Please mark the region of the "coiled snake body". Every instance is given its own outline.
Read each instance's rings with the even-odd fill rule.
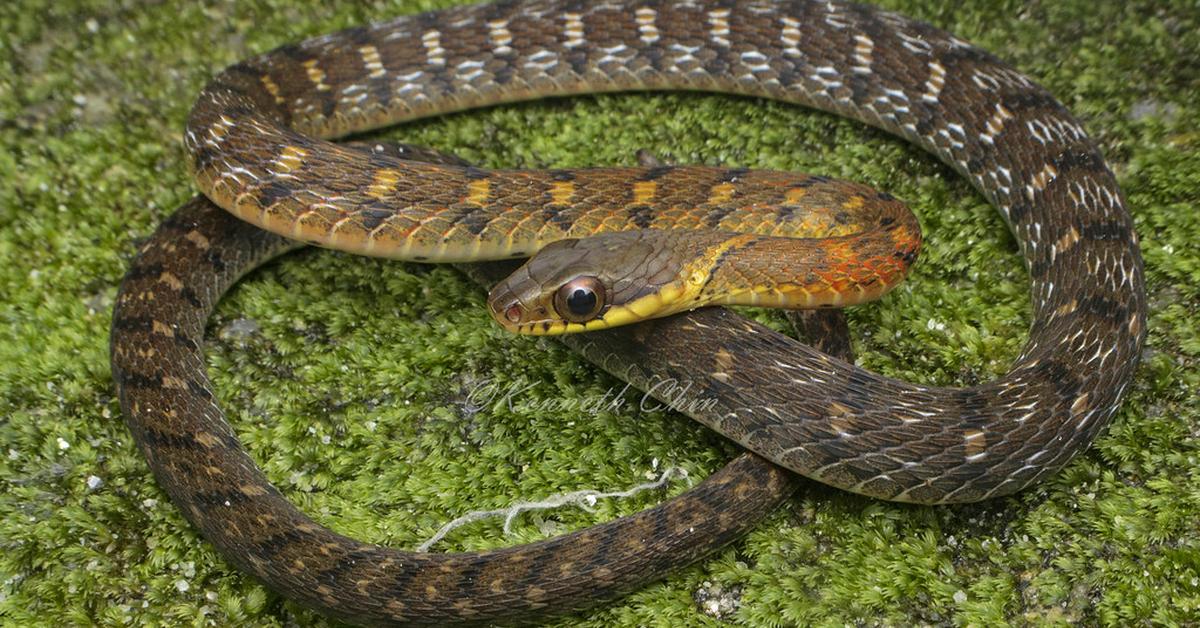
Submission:
[[[753,95],[808,105],[881,127],[929,150],[969,179],[1003,214],[1015,234],[1031,275],[1034,319],[1026,347],[1005,376],[968,389],[917,386],[874,375],[718,309],[568,339],[583,355],[638,385],[662,376],[689,382],[715,403],[693,413],[696,418],[782,467],[841,488],[885,499],[923,503],[967,502],[1010,493],[1057,471],[1109,421],[1131,379],[1146,332],[1142,266],[1131,219],[1111,172],[1080,126],[1050,94],[989,54],[925,24],[874,8],[837,2],[607,1],[541,0],[466,7],[346,31],[279,49],[225,70],[203,93],[188,123],[187,146],[200,187],[217,203],[260,224],[310,241],[321,234],[368,253],[378,237],[404,243],[454,228],[487,231],[486,206],[554,199],[553,184],[589,175],[570,172],[508,173],[416,163],[339,148],[319,140],[418,117],[543,96],[619,90],[690,89]],[[247,457],[213,400],[200,351],[206,317],[222,293],[248,270],[298,244],[240,223],[199,197],[179,210],[143,248],[121,289],[113,319],[112,366],[129,427],[159,481],[182,511],[230,560],[282,593],[338,617],[366,623],[509,620],[584,607],[652,579],[734,538],[784,496],[791,484],[785,473],[755,457],[743,457],[692,492],[639,515],[539,544],[479,554],[413,554],[360,543],[318,526],[288,503]],[[633,223],[646,219],[637,190],[608,208]],[[415,220],[403,208],[448,206],[474,199],[476,208]],[[568,195],[559,214],[579,222],[592,201]],[[618,174],[649,182],[663,173],[605,171],[607,186],[619,190]],[[524,226],[536,232],[554,219],[547,213]],[[730,196],[741,193],[737,176],[727,176]]]

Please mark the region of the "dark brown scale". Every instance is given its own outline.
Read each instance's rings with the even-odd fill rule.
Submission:
[[[636,20],[639,3],[606,4],[548,0],[534,16],[523,2],[452,9],[291,45],[240,64],[214,79],[191,112],[186,144],[199,184],[218,202],[253,217],[297,218],[323,197],[344,196],[351,207],[379,209],[365,193],[375,175],[397,169],[392,198],[445,208],[469,196],[472,182],[489,181],[495,198],[537,201],[556,180],[622,197],[638,178],[669,189],[680,169],[528,174],[401,161],[398,156],[337,149],[316,139],[466,108],[571,93],[656,89],[700,89],[780,99],[844,115],[909,139],[965,175],[1006,216],[1031,272],[1034,320],[1026,347],[1009,372],[994,381],[963,389],[920,386],[879,377],[717,308],[564,340],[600,366],[641,387],[663,376],[696,383],[717,405],[689,414],[754,451],[805,476],[878,498],[924,503],[974,501],[1011,493],[1056,472],[1090,442],[1116,411],[1140,356],[1146,331],[1142,265],[1131,219],[1119,189],[1097,148],[1054,97],[992,56],[934,28],[866,6],[802,0],[750,6],[718,0],[651,3],[656,37],[647,42]],[[211,398],[199,345],[205,318],[220,294],[249,268],[295,245],[236,221],[203,200],[194,200],[168,221],[144,248],[117,297],[112,336],[113,369],[128,425],[161,485],[184,514],[229,560],[283,594],[338,617],[364,623],[524,620],[587,606],[644,583],[735,538],[786,495],[791,481],[759,458],[743,457],[687,495],[636,516],[539,544],[482,554],[415,555],[362,544],[315,525],[274,491],[243,451]],[[581,203],[538,217],[559,231],[590,211]],[[512,35],[506,51],[495,50],[489,24],[501,21]],[[695,191],[677,193],[702,206],[714,182],[697,180]],[[384,73],[370,77],[362,47],[374,46]],[[314,211],[311,223],[326,228],[348,210]],[[291,192],[275,185],[278,168],[295,168]],[[278,161],[297,147],[308,155],[294,164]],[[578,13],[578,34],[565,30],[571,12]],[[569,576],[558,570],[570,561],[580,567]],[[671,44],[697,48],[685,58]],[[490,587],[490,574],[512,575]]]

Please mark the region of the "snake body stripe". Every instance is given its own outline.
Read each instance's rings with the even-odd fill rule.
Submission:
[[[354,29],[284,48],[228,69],[205,90],[189,121],[187,144],[201,189],[245,218],[289,221],[299,236],[331,231],[347,216],[364,229],[393,219],[395,208],[340,204],[372,184],[386,187],[390,198],[417,202],[419,185],[456,196],[478,179],[515,193],[516,175],[473,169],[452,172],[339,150],[319,140],[398,121],[475,107],[553,95],[644,89],[710,90],[779,99],[835,112],[901,136],[933,153],[971,181],[1008,221],[1030,270],[1034,316],[1027,344],[1005,376],[963,390],[923,386],[882,378],[717,310],[567,340],[608,369],[642,383],[652,374],[694,382],[719,404],[693,416],[790,470],[838,487],[881,498],[922,503],[964,502],[1008,494],[1057,471],[1092,440],[1116,411],[1138,361],[1146,330],[1142,263],[1129,212],[1111,171],[1078,122],[1045,90],[991,55],[927,25],[871,7],[833,2],[746,3],[700,0],[590,3],[548,0],[467,7]],[[201,274],[182,280],[167,244],[157,239],[131,271],[114,314],[113,363],[129,425],[160,481],[192,521],[232,560],[289,595],[358,621],[477,619],[519,603],[525,611],[543,604],[562,557],[522,555],[511,563],[523,587],[487,596],[481,575],[450,558],[439,564],[357,545],[310,523],[273,490],[237,445],[210,397],[197,346],[205,312],[224,287]],[[210,218],[196,209],[168,231],[197,249],[209,236],[199,225]],[[252,266],[209,256],[212,269]],[[437,597],[463,588],[482,597]],[[356,575],[374,595],[353,591]],[[572,547],[590,550],[589,538]]]

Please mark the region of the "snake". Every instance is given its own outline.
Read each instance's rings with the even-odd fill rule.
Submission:
[[[110,338],[113,375],[126,422],[156,479],[180,511],[229,561],[282,595],[336,618],[370,625],[526,622],[595,605],[662,576],[737,538],[791,493],[798,475],[872,498],[923,504],[969,503],[1014,493],[1058,471],[1110,422],[1132,380],[1146,335],[1144,272],[1133,221],[1114,175],[1080,123],[1046,90],[993,55],[930,25],[876,7],[835,1],[627,0],[508,0],[397,18],[287,45],[227,68],[205,87],[186,123],[185,150],[201,195],[185,204],[141,247],[118,292]],[[686,383],[710,402],[686,413],[750,451],[695,488],[642,513],[532,544],[476,553],[416,553],[355,541],[319,525],[288,502],[245,452],[216,402],[201,353],[206,319],[223,293],[249,270],[308,243],[425,262],[529,256],[542,246],[576,261],[573,241],[601,226],[666,231],[664,214],[721,231],[749,206],[776,200],[749,220],[768,221],[767,233],[740,239],[724,231],[684,273],[703,282],[723,271],[722,248],[756,250],[758,238],[799,240],[785,218],[800,191],[845,185],[819,177],[703,167],[495,170],[342,147],[328,141],[393,123],[522,100],[603,92],[646,90],[707,91],[784,101],[847,117],[911,141],[966,178],[1004,216],[1029,271],[1033,317],[1025,346],[1006,372],[993,380],[962,388],[913,384],[881,376],[718,307],[691,310],[705,293],[664,279],[655,292],[596,275],[584,286],[546,273],[526,273],[488,300],[496,320],[524,333],[560,333],[609,315],[620,325],[651,306],[678,304],[678,315],[561,337],[592,362],[640,387],[651,388],[663,378]],[[763,280],[756,271],[744,278],[743,293],[761,302],[872,283],[848,284],[852,269],[811,280]],[[815,219],[827,245],[855,238],[833,207],[833,219]],[[838,202],[889,204],[891,199],[854,188]],[[892,258],[916,255],[912,236],[890,237]],[[662,267],[647,253],[637,265],[645,277]],[[481,258],[482,234],[506,244]],[[885,285],[905,272],[897,266],[874,277]],[[489,282],[498,279],[492,263],[478,268]]]

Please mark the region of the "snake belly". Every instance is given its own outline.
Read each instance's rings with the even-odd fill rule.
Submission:
[[[714,401],[691,416],[785,468],[840,488],[883,499],[922,503],[970,502],[1014,492],[1061,469],[1112,418],[1133,375],[1146,334],[1143,269],[1131,218],[1112,173],[1077,121],[1045,90],[991,55],[933,27],[868,6],[833,2],[735,2],[707,0],[589,2],[549,0],[474,6],[408,17],[310,40],[230,67],[205,89],[189,120],[186,144],[202,191],[241,217],[284,226],[303,239],[343,228],[368,232],[395,221],[395,207],[342,202],[376,186],[413,203],[431,192],[453,195],[495,175],[486,170],[443,170],[336,149],[322,140],[397,122],[475,107],[556,95],[633,90],[702,90],[770,98],[827,110],[883,129],[925,148],[967,178],[1005,216],[1029,268],[1034,314],[1027,345],[1004,376],[970,388],[925,387],[877,376],[718,309],[567,339],[593,361],[639,385],[661,376],[689,382]],[[158,480],[182,511],[230,560],[283,593],[338,617],[366,623],[482,621],[581,607],[597,582],[596,599],[624,590],[655,563],[615,571],[602,560],[629,539],[617,533],[584,531],[573,543],[501,550],[492,564],[476,555],[414,555],[356,543],[317,525],[288,504],[247,457],[213,401],[200,352],[204,321],[215,300],[244,270],[295,245],[224,218],[198,199],[181,210],[144,249],[122,287],[113,321],[113,368],[127,422]],[[670,516],[642,520],[645,543],[687,553],[687,534],[670,535]],[[732,484],[746,491],[756,480],[734,474]],[[587,586],[571,577],[591,567]],[[198,271],[177,261],[202,262]]]

